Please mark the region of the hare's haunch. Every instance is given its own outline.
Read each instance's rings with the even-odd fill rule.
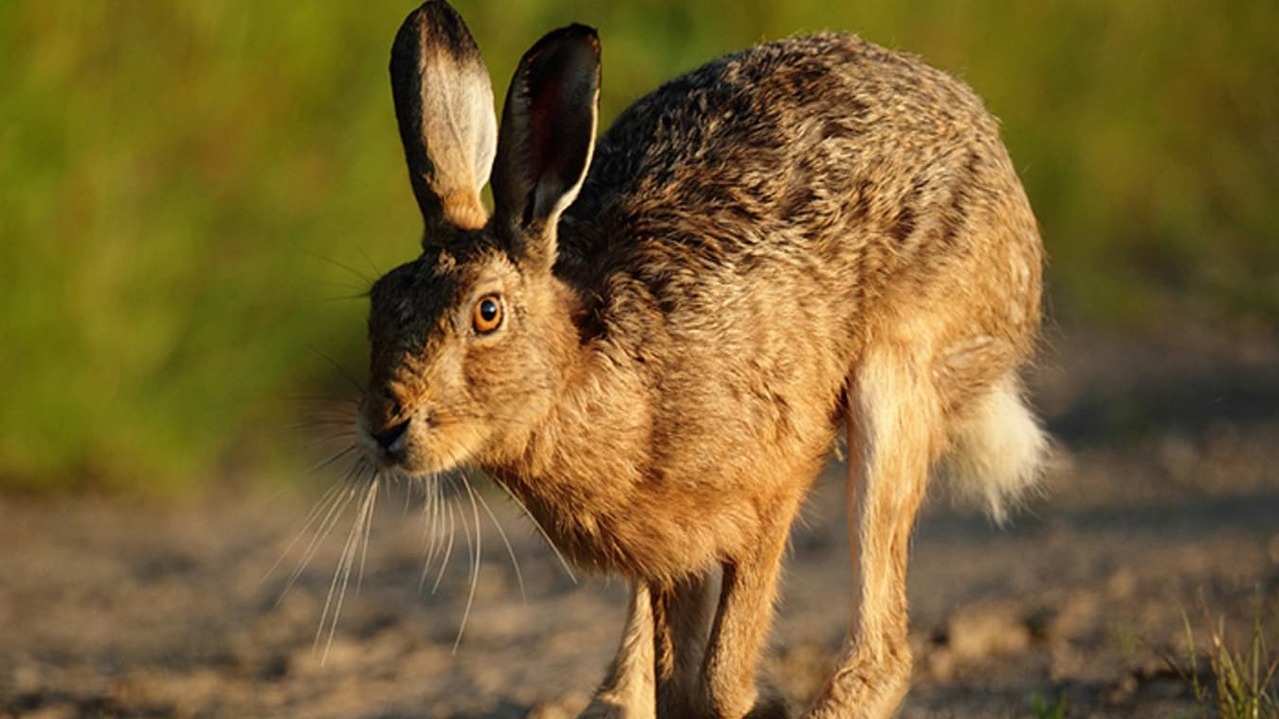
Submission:
[[[770,622],[779,565],[792,520],[843,426],[849,447],[848,506],[856,583],[852,638],[808,717],[888,717],[906,689],[910,670],[905,584],[909,534],[930,475],[943,473],[998,514],[1036,479],[1046,440],[1022,399],[1016,369],[1031,355],[1039,319],[1041,246],[1032,212],[990,115],[969,88],[918,60],[845,35],[824,34],[769,43],[714,61],[635,102],[596,143],[600,43],[592,29],[575,24],[548,34],[529,50],[515,71],[498,128],[487,70],[461,17],[442,0],[432,0],[410,14],[395,39],[390,65],[396,111],[413,189],[425,221],[421,256],[381,277],[371,291],[371,377],[356,430],[367,457],[384,471],[424,478],[465,465],[482,467],[518,497],[573,562],[628,577],[635,586],[622,647],[587,716],[624,717],[781,717],[786,708],[756,692],[755,670]],[[491,215],[479,197],[491,174],[494,205]]]

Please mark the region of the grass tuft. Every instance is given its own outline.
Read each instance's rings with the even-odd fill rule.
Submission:
[[[1032,719],[1065,719],[1068,714],[1068,703],[1065,695],[1059,695],[1055,702],[1050,702],[1041,690],[1036,690],[1032,702]]]
[[[1279,684],[1276,680],[1276,673],[1279,669],[1279,656],[1272,654],[1266,640],[1261,601],[1258,596],[1250,633],[1243,645],[1238,646],[1230,641],[1224,616],[1213,617],[1204,604],[1203,610],[1210,629],[1206,643],[1201,643],[1195,633],[1188,614],[1183,611],[1182,616],[1186,643],[1184,663],[1169,662],[1188,684],[1204,718],[1237,719],[1276,719],[1279,715]]]

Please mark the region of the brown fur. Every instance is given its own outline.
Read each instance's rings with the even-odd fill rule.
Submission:
[[[784,716],[782,704],[758,697],[753,676],[770,624],[780,562],[790,526],[844,422],[850,451],[849,518],[859,592],[846,651],[810,718],[890,716],[908,685],[905,580],[909,535],[930,474],[948,452],[984,451],[1006,416],[1024,437],[1016,454],[997,462],[957,462],[960,467],[995,467],[1009,476],[975,480],[994,506],[1032,478],[1044,442],[1016,392],[1016,368],[1031,354],[1039,316],[1042,252],[1033,216],[992,119],[969,88],[915,59],[845,35],[825,34],[766,44],[710,63],[633,104],[593,149],[599,42],[580,25],[550,34],[527,53],[512,83],[496,147],[493,217],[475,219],[486,145],[445,118],[481,118],[488,85],[475,90],[482,63],[460,17],[438,0],[411,14],[397,41],[391,72],[411,178],[426,220],[423,256],[378,280],[371,297],[372,372],[358,431],[369,457],[387,471],[427,477],[463,465],[481,466],[518,496],[561,549],[580,565],[627,576],[636,586],[622,647],[587,716],[702,717]],[[501,299],[504,321],[491,335],[474,331],[471,319],[485,296]]]

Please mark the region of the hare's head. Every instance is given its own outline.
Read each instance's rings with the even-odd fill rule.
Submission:
[[[569,307],[552,277],[558,217],[577,195],[589,166],[597,121],[599,47],[595,31],[577,24],[548,34],[525,54],[514,75],[497,133],[489,75],[462,18],[442,0],[430,0],[407,17],[393,44],[390,67],[395,108],[413,190],[425,222],[421,256],[381,277],[372,288],[369,324],[371,370],[356,433],[367,456],[379,466],[412,475],[439,472],[516,444],[546,412],[561,384],[564,362],[563,333]],[[494,210],[491,216],[479,197],[492,169]]]

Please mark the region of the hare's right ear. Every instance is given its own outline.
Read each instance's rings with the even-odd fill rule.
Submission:
[[[480,190],[487,183],[495,152],[496,126],[489,75],[476,44],[459,14],[443,0],[429,0],[408,16],[399,29],[392,48],[390,70],[395,109],[413,190],[426,223],[424,245],[439,231],[449,226],[475,230],[486,224],[488,214],[480,198]]]
[[[505,101],[493,180],[494,216],[499,229],[509,241],[512,258],[527,267],[549,270],[556,258],[556,224],[561,213],[574,201],[584,181],[594,147],[598,113],[600,48],[596,32],[591,28],[576,24],[551,32],[536,43],[523,57],[515,73]]]

